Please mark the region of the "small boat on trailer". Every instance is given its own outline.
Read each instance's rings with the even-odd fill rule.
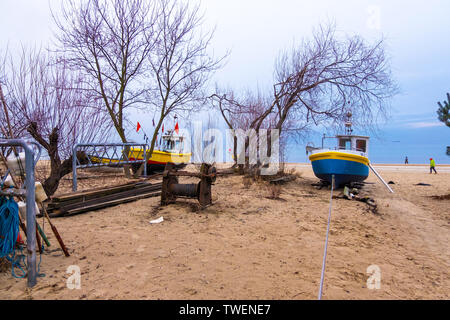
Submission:
[[[312,153],[309,157],[312,164],[313,170],[316,177],[331,184],[333,175],[335,178],[335,185],[338,187],[353,182],[361,182],[367,179],[369,175],[370,162],[368,158],[369,137],[353,135],[351,119],[352,113],[347,114],[348,119],[346,123],[346,134],[333,137],[323,137],[322,142],[322,148],[307,147],[307,152]],[[324,148],[324,140],[328,138],[337,139],[337,145],[334,149]]]
[[[162,136],[162,144],[158,151],[156,148],[150,156],[148,149],[147,154],[147,172],[156,172],[163,171],[167,163],[174,163],[177,168],[184,168],[190,161],[192,153],[183,153],[185,140],[184,136],[176,134],[174,131],[168,131],[168,133]],[[134,147],[130,149],[129,157],[130,161],[137,160],[143,160],[143,149]],[[133,171],[137,171],[141,164],[132,164]]]
[[[158,172],[164,171],[164,169],[167,163],[174,163],[177,168],[184,168],[190,161],[192,153],[183,153],[185,140],[184,136],[176,134],[174,131],[168,131],[168,133],[162,136],[162,141],[160,149],[154,149],[150,157],[149,149],[146,151],[147,155],[147,173]],[[123,167],[122,159],[93,156],[89,156],[92,163],[97,163],[107,165],[111,167]],[[128,154],[128,161],[144,160],[144,151],[142,147],[131,147]],[[143,163],[137,163],[131,165],[133,172],[136,173]]]

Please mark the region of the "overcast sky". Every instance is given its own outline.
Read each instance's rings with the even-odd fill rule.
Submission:
[[[443,126],[436,117],[437,101],[444,100],[446,92],[450,92],[450,43],[448,34],[450,30],[450,0],[430,0],[426,1],[410,0],[366,0],[319,0],[311,1],[287,0],[203,0],[202,5],[205,11],[206,23],[205,28],[216,27],[216,31],[212,49],[218,56],[232,50],[227,65],[218,73],[215,79],[221,86],[230,86],[236,89],[260,86],[271,86],[274,61],[280,50],[291,47],[293,43],[311,34],[311,30],[320,22],[335,21],[339,30],[345,33],[361,35],[370,41],[384,37],[386,41],[388,53],[392,60],[393,73],[400,86],[401,92],[393,101],[394,111],[392,121],[398,128],[415,129]],[[2,16],[1,23],[0,44],[3,49],[8,44],[10,48],[15,48],[22,43],[26,45],[48,43],[52,35],[51,31],[53,24],[49,8],[49,1],[55,7],[57,0],[0,0],[0,11]],[[442,134],[450,132],[442,130]]]

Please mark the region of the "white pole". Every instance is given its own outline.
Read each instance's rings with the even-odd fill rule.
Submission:
[[[382,182],[388,189],[391,193],[395,193],[394,192],[390,187],[377,172],[370,163],[369,166],[374,173]]]

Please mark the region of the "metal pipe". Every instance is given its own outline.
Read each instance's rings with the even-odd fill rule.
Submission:
[[[177,196],[191,198],[197,198],[198,196],[198,184],[171,184],[169,187],[169,191],[173,194]]]
[[[26,203],[27,207],[26,211],[27,233],[27,281],[28,287],[34,287],[36,283],[37,272],[36,267],[36,223],[35,200],[35,160],[33,151],[24,140],[18,139],[13,139],[9,140],[0,140],[0,146],[5,146],[22,147],[25,151],[26,180],[25,185],[27,193],[26,196]]]
[[[73,181],[72,189],[75,193],[77,190],[77,154],[76,156],[77,148],[81,145],[77,144],[73,147],[72,154],[72,172],[73,176],[72,183]]]
[[[369,166],[374,173],[382,182],[388,189],[391,193],[395,193],[394,192],[390,187],[377,172],[369,162]]]
[[[146,153],[147,149],[147,145],[144,145],[144,157],[143,157],[145,162],[144,163],[144,175],[146,178],[147,174],[147,151]]]
[[[27,194],[26,198],[27,208],[27,217],[26,221],[27,225],[27,253],[28,278],[27,276],[28,283],[28,287],[34,287],[36,284],[36,278],[37,274],[36,265],[36,223],[35,200],[35,169],[34,154],[31,148],[25,143],[23,143],[23,147],[25,151],[26,157],[26,184]]]
[[[5,182],[8,177],[9,173],[10,175],[10,170],[8,169],[5,174],[1,182],[2,187],[3,186]]]
[[[73,192],[77,192],[77,169],[107,166],[111,165],[112,159],[110,159],[109,164],[102,164],[104,163],[96,164],[90,163],[87,165],[78,165],[77,152],[78,148],[83,147],[141,147],[144,149],[144,153],[143,160],[137,160],[129,161],[127,154],[122,156],[126,156],[126,160],[119,160],[117,164],[119,165],[124,164],[130,164],[141,163],[145,162],[144,173],[145,177],[147,174],[147,169],[146,144],[132,143],[100,143],[84,144],[80,143],[75,145],[72,150],[72,170],[73,174],[72,187]]]

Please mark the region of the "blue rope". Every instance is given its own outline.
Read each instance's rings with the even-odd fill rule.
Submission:
[[[19,211],[17,203],[11,198],[7,199],[4,196],[0,201],[0,258],[6,258],[9,254],[14,253],[15,244],[19,233]]]
[[[10,261],[12,265],[12,269],[11,273],[14,278],[22,279],[26,277],[27,274],[26,271],[22,268],[21,261],[24,266],[26,266],[25,260],[25,256],[23,252],[22,246],[18,247],[20,248],[21,254],[16,256],[15,251],[14,251],[12,256],[11,258],[7,257],[8,261]],[[18,268],[21,272],[22,274],[18,276],[15,272],[15,268]]]
[[[0,200],[0,258],[6,258],[12,265],[12,275],[16,278],[24,278],[26,274],[20,265],[20,261],[25,259],[23,254],[16,257],[15,247],[19,232],[19,211],[17,203],[11,198],[7,199],[3,196]],[[19,268],[22,272],[22,276],[17,276],[15,273],[15,268]]]
[[[26,277],[27,275],[26,271],[27,265],[25,261],[26,256],[23,253],[23,247],[19,245],[20,254],[16,255],[15,247],[19,232],[20,221],[19,220],[19,211],[17,203],[11,198],[7,199],[3,196],[0,200],[0,258],[6,258],[11,263],[12,267],[11,273],[14,278],[22,279]],[[40,274],[40,267],[42,260],[42,255],[40,255],[40,260],[38,266],[37,277],[45,277],[45,274]],[[16,275],[15,269],[19,269],[21,273],[20,275]],[[44,249],[44,245],[42,245],[42,252]]]
[[[16,257],[18,258],[13,258],[11,262],[12,264],[12,274],[14,278],[22,279],[26,277],[28,272],[24,271],[27,269],[27,264],[25,259],[26,257],[23,253],[23,246],[19,246],[19,248],[21,252],[22,253]],[[40,273],[40,268],[42,260],[42,254],[40,254],[40,258],[38,266],[37,275],[37,277],[43,277],[47,276],[43,273]],[[22,273],[22,275],[18,276],[15,273],[15,268],[18,268]],[[44,251],[44,245],[42,245],[42,251]],[[24,268],[21,268],[23,264]]]

